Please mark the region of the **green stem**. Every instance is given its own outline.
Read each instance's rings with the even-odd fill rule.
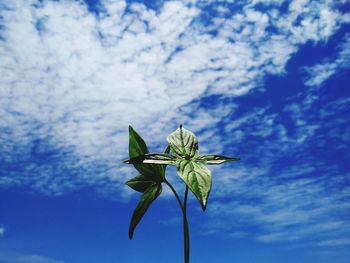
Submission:
[[[187,218],[187,204],[188,190],[188,186],[186,185],[185,193],[184,198],[184,204],[183,217],[184,235],[184,244],[185,258],[185,262],[187,263],[189,262],[190,250],[189,230],[189,228]]]
[[[185,263],[189,263],[190,248],[189,235],[189,230],[187,216],[187,204],[188,190],[188,186],[186,185],[185,193],[184,198],[184,204],[182,203],[180,198],[175,189],[165,178],[164,181],[167,184],[174,194],[182,211],[183,217],[183,223],[184,243],[184,261]]]

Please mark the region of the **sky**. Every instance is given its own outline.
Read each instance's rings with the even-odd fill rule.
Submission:
[[[128,157],[128,125],[132,125],[146,141],[151,151],[163,152],[167,145],[166,137],[181,124],[199,137],[199,153],[239,157],[242,161],[210,167],[213,175],[213,186],[206,211],[202,212],[199,204],[193,195],[189,195],[188,213],[191,236],[191,262],[283,263],[348,263],[350,256],[350,19],[350,2],[346,0],[180,0],[176,1],[122,0],[14,0],[0,1],[0,263],[119,263],[159,262],[176,263],[183,261],[182,218],[175,199],[165,185],[162,195],[154,202],[137,228],[132,241],[128,239],[129,222],[140,195],[123,184],[138,174],[133,168],[121,162]],[[167,178],[182,195],[185,187],[172,166],[167,171]]]

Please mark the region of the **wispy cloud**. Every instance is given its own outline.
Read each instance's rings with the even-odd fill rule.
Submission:
[[[332,246],[330,247],[335,246],[349,246],[350,244],[350,239],[346,238],[342,239],[328,240],[327,240],[319,242],[317,245],[318,246]]]
[[[64,261],[58,260],[44,256],[35,254],[27,254],[11,252],[6,252],[0,251],[0,261],[4,263],[64,263]]]
[[[305,81],[305,85],[310,86],[320,86],[331,77],[337,73],[342,71],[350,67],[350,33],[343,39],[343,42],[338,46],[338,50],[337,54],[333,57],[324,59],[321,63],[309,67],[305,67],[304,69],[308,75]]]
[[[5,228],[1,227],[0,228],[0,237],[4,236],[5,232]]]

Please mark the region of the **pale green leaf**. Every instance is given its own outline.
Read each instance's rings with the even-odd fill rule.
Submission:
[[[198,161],[206,163],[204,164],[213,165],[221,164],[223,163],[233,161],[239,161],[240,159],[238,158],[230,157],[219,155],[202,155],[204,156],[200,156],[195,160]]]
[[[207,203],[212,184],[211,172],[204,164],[200,162],[196,162],[184,159],[179,159],[176,161],[177,169],[178,174],[190,189],[199,201],[201,205],[203,210],[205,210]]]
[[[171,165],[175,165],[176,157],[169,154],[163,153],[154,153],[150,154],[144,154],[144,155],[129,159],[130,160],[125,160],[124,163],[133,164],[156,164]]]
[[[187,159],[191,159],[198,156],[198,140],[196,136],[191,132],[185,129],[181,126],[167,137],[167,141],[168,141],[172,152],[178,157],[184,158]]]

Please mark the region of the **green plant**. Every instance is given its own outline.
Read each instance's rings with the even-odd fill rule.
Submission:
[[[136,208],[133,213],[130,224],[129,231],[129,238],[132,239],[134,231],[136,227],[151,204],[162,192],[162,183],[166,184],[174,194],[181,209],[183,217],[184,245],[184,262],[189,263],[190,245],[189,234],[189,230],[187,218],[187,207],[188,189],[190,189],[198,200],[204,212],[206,208],[208,199],[212,184],[211,172],[205,165],[221,164],[230,161],[239,161],[239,158],[233,158],[220,155],[199,155],[198,146],[198,139],[193,133],[185,129],[181,126],[167,137],[168,145],[164,153],[149,153],[148,149],[145,142],[137,132],[129,125],[129,160],[124,161],[124,163],[133,164],[136,170],[141,174],[126,182],[126,185],[137,191],[143,193]],[[166,178],[165,173],[167,165],[175,165],[177,169],[177,174],[184,182],[186,186],[183,200],[182,202],[176,190]]]

